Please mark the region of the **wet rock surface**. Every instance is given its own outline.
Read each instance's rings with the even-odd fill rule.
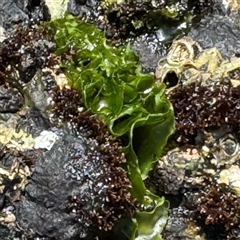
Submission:
[[[231,16],[214,14],[210,16],[203,19],[200,24],[196,29],[192,29],[188,35],[196,39],[203,48],[208,48],[215,47],[222,53],[224,57],[232,57],[239,54],[239,50],[240,42],[239,38],[240,30],[238,23],[234,21],[232,16]]]
[[[104,160],[104,156],[99,153],[96,143],[92,140],[81,139],[57,130],[59,138],[49,151],[45,152],[38,157],[34,166],[34,171],[28,184],[25,189],[25,193],[20,202],[16,204],[16,213],[18,225],[29,235],[34,232],[32,236],[37,235],[51,238],[54,237],[58,239],[69,239],[74,236],[80,236],[83,238],[91,239],[98,231],[98,222],[101,218],[110,224],[112,223],[104,217],[107,211],[117,211],[113,207],[108,209],[104,204],[110,205],[111,197],[109,191],[112,184],[112,180],[118,172],[120,179],[124,171],[119,168],[117,172],[115,171],[111,172],[108,165]],[[85,230],[91,227],[92,236]],[[109,227],[102,223],[103,227]],[[56,132],[50,129],[47,131]]]
[[[28,0],[16,1],[12,0],[8,1],[9,0],[3,0],[0,4],[0,28],[1,26],[4,30],[4,31],[8,36],[10,31],[13,31],[16,26],[19,26],[19,24],[23,26],[27,26],[33,21],[39,22],[40,21],[46,21],[50,20],[50,17],[48,9],[43,0],[36,0],[32,1]]]
[[[0,112],[3,113],[15,113],[20,110],[24,103],[24,99],[20,92],[19,93],[18,89],[4,86],[1,86],[0,89]]]

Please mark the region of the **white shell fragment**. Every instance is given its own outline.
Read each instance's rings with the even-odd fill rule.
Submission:
[[[0,26],[0,42],[3,42],[6,38],[4,32],[5,32],[3,27]]]
[[[40,136],[36,137],[34,140],[34,148],[37,149],[45,149],[50,150],[55,143],[59,138],[56,134],[50,131],[43,130],[40,134]]]
[[[51,20],[58,18],[61,18],[63,16],[67,9],[67,5],[68,1],[66,0],[45,0],[46,5],[47,5],[51,15]]]

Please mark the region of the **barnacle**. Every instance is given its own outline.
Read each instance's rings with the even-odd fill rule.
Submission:
[[[219,167],[223,165],[230,166],[236,163],[239,159],[239,138],[238,134],[225,133],[221,138],[212,137],[212,140],[208,142],[209,147],[210,151],[213,155],[215,160],[216,160],[216,165]]]
[[[131,0],[117,1],[82,1],[79,3],[73,0],[69,2],[68,11],[74,15],[78,15],[81,20],[93,23],[105,32],[107,38],[111,39],[112,43],[117,46],[131,42],[130,43],[134,50],[140,58],[140,61],[145,71],[149,72],[153,72],[160,56],[165,56],[170,42],[176,37],[188,32],[191,24],[193,15],[203,16],[203,13],[211,12],[212,5],[213,5],[211,0],[178,1],[161,1],[159,0],[155,1],[145,0],[135,1]]]
[[[191,187],[187,190],[186,186],[182,185],[182,188],[186,191],[183,195],[183,200],[180,206],[171,210],[169,219],[164,232],[164,239],[217,239],[234,239],[239,230],[239,223],[240,219],[239,214],[239,208],[240,200],[232,186],[225,183],[218,184],[213,178],[208,176],[205,173],[205,179],[197,185],[192,180]]]
[[[182,39],[174,41],[170,50],[167,56],[165,57],[160,59],[157,66],[155,74],[157,81],[161,82],[165,82],[168,85],[172,85],[172,83],[166,81],[167,74],[171,73],[175,73],[178,78],[179,74],[183,71],[186,66],[191,66],[189,67],[195,68],[193,61],[194,61],[195,55],[195,46],[200,52],[201,48],[200,47],[192,38],[188,37],[183,37]]]
[[[240,9],[240,5],[238,1],[236,0],[231,0],[229,1],[228,2],[229,6],[234,10],[239,10]]]
[[[45,0],[45,2],[48,8],[50,13],[51,19],[52,20],[56,18],[59,18],[63,16],[67,9],[67,5],[68,1],[64,0],[57,0],[53,1],[49,0]]]
[[[0,167],[0,222],[1,226],[5,226],[9,229],[14,229],[15,227],[16,218],[17,218],[14,206],[13,206],[15,202],[20,200],[21,196],[21,193],[25,188],[28,183],[28,180],[31,174],[31,169],[36,159],[37,153],[33,154],[32,150],[24,150],[19,151],[15,148],[9,148],[5,146],[1,142],[0,147],[0,160],[1,158]],[[4,231],[0,233],[4,235]]]
[[[239,197],[239,172],[239,134],[233,126],[223,124],[217,128],[211,128],[197,133],[194,145],[184,144],[170,149],[162,156],[151,175],[151,179],[148,183],[151,189],[157,194],[166,194],[166,196],[171,202],[173,208],[170,212],[170,217],[164,232],[164,236],[168,239],[186,239],[184,234],[188,233],[189,239],[224,239],[235,239],[239,232],[239,206],[240,202]],[[178,232],[174,227],[174,223],[181,223]],[[185,218],[182,209],[183,207],[186,213]],[[192,232],[194,237],[190,238]]]
[[[33,152],[36,157],[34,167],[29,175],[24,176],[24,180],[30,176],[28,185],[21,182],[17,188],[25,189],[18,203],[13,203],[16,209],[17,225],[21,230],[20,237],[37,238],[42,238],[70,239],[75,237],[91,239],[99,236],[101,230],[110,230],[119,218],[132,215],[135,211],[129,192],[131,186],[124,168],[125,159],[121,149],[121,143],[110,135],[105,125],[88,111],[84,107],[81,95],[67,86],[54,89],[51,96],[53,101],[51,107],[49,103],[48,92],[45,84],[41,85],[42,78],[46,79],[41,68],[50,62],[49,55],[54,46],[40,34],[40,42],[35,41],[39,34],[31,30],[29,35],[30,39],[25,40],[26,34],[23,30],[23,36],[17,44],[10,44],[10,48],[17,47],[8,55],[3,55],[9,50],[7,42],[2,53],[4,61],[0,64],[1,70],[15,81],[28,88],[21,93],[31,99],[31,104],[20,113],[22,118],[26,118],[25,124],[30,126],[27,132],[34,136],[34,147]],[[182,186],[185,180],[185,169],[192,172],[198,164],[203,162],[201,155],[196,149],[191,147],[186,149],[175,149],[166,156],[167,160],[163,161],[166,166],[162,165],[160,171],[164,173],[165,168],[169,168],[169,173],[175,176],[172,186],[179,180],[179,184],[173,189],[168,189],[164,192],[176,194]],[[123,11],[120,11],[120,23],[122,31],[118,32],[118,26],[113,26],[117,29],[112,37],[118,39],[120,33],[125,37],[125,28],[129,23],[134,30],[136,35],[141,34],[138,30],[143,30],[151,30],[151,24],[144,26],[145,22],[135,18],[128,22],[127,16],[131,17],[132,12],[125,17]],[[201,239],[199,232],[199,227],[195,227],[195,223],[191,222],[185,229],[186,236],[193,239]],[[55,115],[48,119],[47,108],[51,108]],[[189,70],[191,75],[198,68],[197,63]],[[172,11],[168,9],[175,17],[180,11]],[[185,62],[181,67],[185,68],[189,63]],[[52,90],[51,80],[47,88]],[[231,153],[225,147],[223,152]],[[8,72],[9,63],[13,68]],[[14,43],[15,39],[11,37],[10,42]],[[195,57],[193,51],[189,58]],[[181,172],[180,181],[178,175],[178,171]],[[21,103],[16,112],[22,107]],[[13,77],[12,72],[18,75]],[[21,123],[18,127],[22,130]],[[140,17],[146,17],[142,13]],[[180,61],[185,59],[186,54]],[[14,172],[18,169],[13,167]],[[30,90],[35,89],[36,93]],[[36,97],[41,93],[40,98]],[[36,49],[36,45],[41,47]],[[4,81],[9,79],[4,77]],[[121,6],[120,10],[124,10]]]
[[[28,182],[28,178],[31,174],[30,167],[34,164],[34,160],[29,153],[21,153],[21,151],[17,151],[16,149],[10,149],[3,145],[4,146],[1,145],[0,153],[1,161],[2,161],[0,165],[0,182],[1,194],[6,191],[8,191],[8,190],[4,188],[6,187],[4,183],[6,183],[6,181],[12,181],[13,183],[13,189],[15,190],[19,189],[24,190],[25,187]]]
[[[157,82],[165,82],[170,87],[169,92],[179,85],[173,86],[174,79],[170,76],[168,79],[167,76],[169,74],[175,74],[178,79],[178,83],[180,83],[184,86],[188,85],[195,82],[201,82],[202,85],[211,85],[211,81],[219,81],[225,78],[229,77],[229,73],[240,68],[240,58],[235,57],[230,60],[224,60],[221,55],[219,51],[215,48],[213,48],[202,50],[198,43],[189,37],[183,37],[182,39],[176,40],[173,43],[167,57],[160,59],[157,66],[155,74]],[[230,79],[230,82],[236,86],[237,85],[236,81]]]
[[[9,209],[3,209],[1,213],[0,214],[0,223],[4,225],[11,226],[13,226],[16,219],[15,215],[10,211],[7,210]]]

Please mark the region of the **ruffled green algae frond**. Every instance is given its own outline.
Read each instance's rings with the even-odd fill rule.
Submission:
[[[112,135],[122,140],[127,161],[126,168],[132,184],[131,196],[141,204],[142,209],[136,217],[139,230],[145,228],[141,227],[145,224],[146,228],[143,232],[139,231],[138,239],[147,232],[149,239],[161,239],[160,233],[166,221],[168,205],[165,199],[155,196],[147,190],[143,181],[148,177],[148,173],[153,167],[154,163],[158,160],[169,137],[174,132],[174,118],[173,109],[170,102],[165,98],[165,84],[155,84],[155,80],[153,75],[143,74],[138,63],[138,58],[128,46],[117,48],[112,47],[107,41],[102,32],[92,25],[80,21],[70,15],[66,15],[64,18],[53,21],[48,24],[49,33],[53,34],[57,47],[56,54],[60,56],[61,62],[61,67],[67,78],[70,85],[81,93],[85,107],[102,120],[107,126]],[[151,232],[156,224],[160,226],[157,234],[151,234]],[[135,230],[134,232],[129,239],[135,239]],[[154,205],[148,212],[147,210],[150,205]],[[157,220],[161,218],[161,225]]]

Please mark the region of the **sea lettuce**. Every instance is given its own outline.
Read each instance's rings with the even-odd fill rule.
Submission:
[[[127,168],[129,177],[132,183],[132,189],[131,193],[133,198],[137,198],[139,202],[146,206],[155,204],[154,210],[150,212],[140,212],[136,215],[139,236],[146,234],[152,237],[147,239],[161,239],[159,233],[152,236],[153,225],[157,225],[161,226],[159,232],[161,231],[165,222],[166,222],[168,205],[165,199],[154,195],[147,190],[145,186],[144,181],[148,176],[149,171],[153,168],[154,163],[158,160],[169,137],[174,132],[174,115],[171,103],[166,99],[165,92],[165,84],[156,84],[153,74],[143,74],[137,57],[129,45],[118,48],[115,48],[107,41],[102,32],[92,25],[81,21],[72,16],[67,14],[64,18],[55,20],[47,24],[48,32],[53,35],[57,48],[56,54],[61,56],[61,67],[66,75],[70,85],[81,92],[85,106],[106,123],[111,133],[122,140],[127,161]],[[157,219],[162,221],[160,225]]]

